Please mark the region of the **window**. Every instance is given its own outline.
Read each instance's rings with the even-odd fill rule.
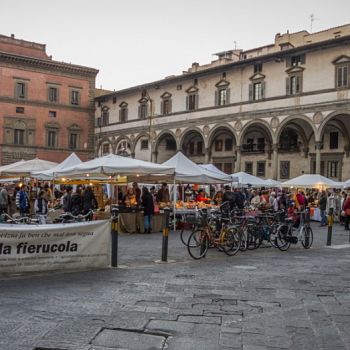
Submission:
[[[194,94],[191,94],[187,96],[188,101],[187,110],[193,110],[197,109],[198,95]]]
[[[127,121],[128,109],[126,108],[121,108],[119,112],[119,121],[121,122],[125,122]]]
[[[103,155],[109,154],[110,150],[110,145],[109,143],[105,143],[104,145],[103,143],[102,150]]]
[[[338,149],[338,132],[330,132],[330,149]]]
[[[24,130],[22,129],[15,129],[14,132],[14,144],[19,145],[24,145]]]
[[[233,170],[232,163],[224,163],[224,172],[227,174],[232,174],[233,172]]]
[[[297,55],[291,56],[289,60],[287,60],[287,65],[290,66],[299,66],[303,64],[305,64],[305,54],[301,54]]]
[[[340,67],[336,67],[336,86],[337,88],[348,87],[349,83],[349,66],[342,66]]]
[[[96,125],[97,127],[101,127],[102,126],[101,117],[98,117],[96,120]]]
[[[253,163],[251,162],[245,162],[245,172],[252,175],[253,173]]]
[[[56,118],[57,114],[56,115],[56,111],[49,111],[48,114],[49,117],[52,118]]]
[[[80,92],[76,90],[72,90],[71,92],[71,96],[70,101],[72,105],[79,105],[80,99]]]
[[[257,138],[257,150],[260,151],[264,151],[265,149],[265,139],[263,138]]]
[[[142,141],[141,139],[141,150],[147,150],[149,148],[149,144],[147,139],[143,139]]]
[[[219,106],[226,105],[227,103],[227,89],[220,89],[218,92],[218,104]]]
[[[69,140],[69,148],[72,149],[77,149],[78,147],[78,134],[76,133],[70,133]]]
[[[257,176],[265,177],[265,162],[257,162]]]
[[[221,152],[223,149],[223,141],[221,140],[216,140],[215,143],[215,151],[217,152]]]
[[[165,148],[167,150],[176,150],[176,141],[173,139],[166,139],[166,143]]]
[[[178,85],[177,86],[177,91],[183,90],[182,89],[182,85],[180,84]]]
[[[102,126],[105,126],[109,124],[109,111],[107,107],[104,107],[102,111],[101,122],[102,120]]]
[[[254,73],[258,73],[262,71],[262,63],[256,63],[258,64],[254,64]]]
[[[116,104],[117,100],[117,97],[115,96],[114,95],[112,100],[113,104]]]
[[[262,99],[262,83],[260,82],[253,84],[254,88],[253,97],[254,100],[258,100]]]
[[[24,107],[16,107],[16,113],[20,114],[24,114]]]
[[[26,97],[26,83],[22,82],[17,82],[16,85],[16,98],[23,99],[27,98]]]
[[[58,89],[55,87],[49,87],[48,94],[48,98],[49,102],[57,102],[58,100]]]
[[[300,74],[297,74],[293,75],[289,75],[291,76],[287,77],[286,84],[286,91],[287,95],[296,95],[301,93],[302,91],[302,75]]]
[[[194,142],[190,142],[189,145],[189,153],[190,155],[194,155]]]
[[[233,145],[233,143],[232,139],[225,139],[225,151],[232,151]]]
[[[328,164],[328,177],[337,178],[338,176],[338,162],[336,161],[329,161]]]
[[[290,177],[290,161],[280,161],[280,179],[289,179]]]
[[[197,144],[197,155],[202,155],[203,151],[203,143],[202,141],[198,141]]]
[[[171,101],[170,99],[166,99],[162,101],[162,114],[165,115],[172,113],[171,112]]]
[[[52,130],[49,130],[48,133],[48,144],[47,142],[48,147],[52,147],[50,148],[56,147],[57,137],[57,132]]]
[[[142,119],[146,119],[148,116],[148,107],[147,103],[142,103],[141,105],[140,103],[139,110],[139,118]]]

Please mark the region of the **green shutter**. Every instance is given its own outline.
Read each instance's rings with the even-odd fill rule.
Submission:
[[[253,101],[253,84],[249,84],[249,101]]]
[[[228,87],[226,90],[226,104],[230,104],[230,90]]]
[[[286,80],[286,95],[290,95],[290,77],[287,77]]]
[[[217,89],[215,92],[215,106],[218,106],[219,104],[219,93]]]
[[[263,80],[261,83],[261,98],[264,99],[265,97],[265,90],[266,84]]]

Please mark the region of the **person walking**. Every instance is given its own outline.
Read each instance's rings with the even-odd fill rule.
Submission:
[[[147,187],[143,187],[142,199],[142,203],[144,214],[144,233],[151,233],[152,231],[151,224],[152,226],[152,217],[154,213],[154,203],[152,194],[149,191]]]
[[[72,210],[72,186],[68,185],[66,188],[66,192],[63,197],[62,199],[62,203],[64,212],[71,212]]]
[[[4,213],[8,213],[8,208],[9,202],[8,197],[8,193],[5,185],[4,184],[1,188],[0,186],[0,214]]]
[[[35,213],[36,214],[38,218],[39,224],[46,224],[46,220],[48,211],[48,201],[46,200],[45,191],[43,190],[41,190],[38,195],[34,203],[34,207]]]
[[[325,191],[322,191],[321,196],[319,200],[319,206],[321,217],[321,226],[326,226],[327,224],[326,212],[327,206],[327,197]]]
[[[97,201],[95,196],[92,190],[91,186],[87,186],[84,191],[83,194],[82,198],[83,214],[85,215],[91,211],[92,210],[97,208]],[[86,220],[88,221],[92,221],[93,216],[92,212],[91,214],[87,216]]]
[[[24,184],[17,193],[16,196],[16,205],[17,209],[22,217],[28,215],[30,207],[29,197],[27,192],[27,188]]]
[[[77,215],[81,214],[83,208],[82,195],[82,191],[80,187],[77,187],[76,191],[72,194],[71,201],[71,213],[76,216]]]

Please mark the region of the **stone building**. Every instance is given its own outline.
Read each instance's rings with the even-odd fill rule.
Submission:
[[[197,163],[212,163],[227,173],[243,171],[262,177],[284,180],[305,173],[320,173],[334,179],[350,179],[350,93],[350,24],[310,34],[306,31],[292,33],[276,34],[273,44],[245,51],[236,49],[217,53],[217,59],[206,65],[195,63],[180,75],[111,93],[96,98],[95,131],[96,152],[100,155],[112,152],[161,163],[180,150]]]
[[[94,103],[95,81],[98,70],[81,66],[54,61],[47,55],[45,45],[17,39],[13,35],[9,37],[0,34],[0,164],[7,164],[22,159],[31,159],[36,157],[47,160],[59,162],[63,160],[73,151],[83,159],[91,158],[94,154]]]

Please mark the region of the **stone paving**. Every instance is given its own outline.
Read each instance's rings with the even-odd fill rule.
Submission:
[[[153,262],[161,257],[161,234],[141,235],[121,235],[119,242],[119,268],[81,272],[0,276],[0,350],[100,350],[123,349],[216,350],[239,349],[243,350],[310,349],[350,349],[350,253],[349,236],[339,225],[334,228],[333,248],[325,248],[327,229],[313,224],[315,236],[313,248],[307,251],[298,244],[285,253],[271,247],[247,252],[230,257],[212,249],[204,260],[197,261],[191,260],[177,233],[171,233],[169,239],[169,258],[176,262],[161,264]]]

